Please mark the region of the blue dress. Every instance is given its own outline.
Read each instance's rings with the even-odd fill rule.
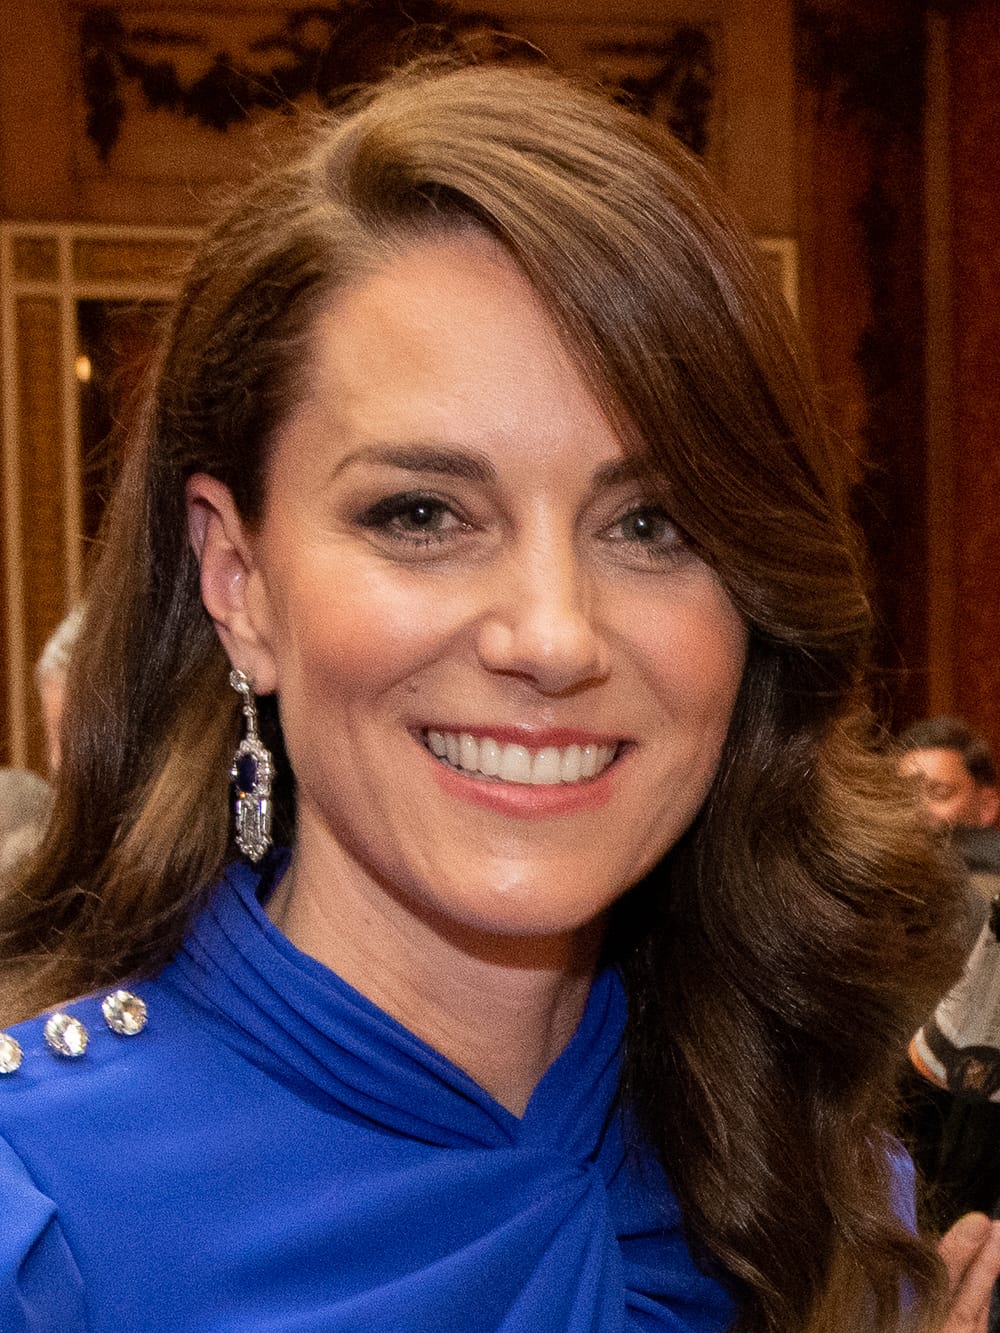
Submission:
[[[597,977],[577,1032],[538,1085],[522,1118],[509,1113],[468,1076],[316,961],[298,951],[270,922],[258,900],[260,873],[240,864],[228,870],[177,956],[158,977],[132,987],[148,1005],[148,1024],[136,1035],[117,1035],[104,1023],[100,995],[66,1007],[89,1030],[89,1046],[77,1059],[53,1054],[43,1041],[41,1018],[11,1030],[25,1051],[20,1069],[0,1077],[0,1329],[5,1333],[278,1333],[640,1333],[723,1333],[734,1314],[724,1287],[696,1267],[682,1236],[677,1208],[656,1165],[626,1157],[614,1099],[626,1005],[620,981],[611,970]]]

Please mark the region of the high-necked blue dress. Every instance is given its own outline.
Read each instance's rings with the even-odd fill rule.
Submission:
[[[621,982],[611,970],[597,976],[577,1032],[538,1085],[522,1118],[509,1113],[467,1075],[316,961],[298,951],[271,923],[258,900],[261,873],[239,864],[225,874],[176,957],[158,977],[132,986],[148,1005],[148,1025],[138,1035],[118,1036],[103,1022],[99,995],[66,1007],[90,1032],[86,1054],[72,1059],[48,1051],[39,1018],[11,1030],[25,1051],[21,1068],[0,1078],[0,1329],[5,1333],[366,1333],[722,1333],[732,1321],[733,1304],[721,1285],[696,1267],[682,1236],[677,1210],[659,1168],[624,1153],[622,1123],[614,1103],[626,1006]]]

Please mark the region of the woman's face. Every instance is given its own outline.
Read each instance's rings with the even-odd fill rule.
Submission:
[[[492,933],[566,933],[592,920],[660,858],[695,817],[716,770],[745,660],[745,627],[713,572],[687,550],[664,511],[649,497],[607,420],[566,353],[543,306],[511,259],[487,236],[470,235],[414,244],[370,278],[339,294],[316,324],[305,396],[276,438],[263,521],[250,537],[246,592],[255,645],[243,657],[262,691],[277,691],[287,748],[298,784],[299,841],[330,886],[347,881],[366,894],[389,894],[415,912]]]

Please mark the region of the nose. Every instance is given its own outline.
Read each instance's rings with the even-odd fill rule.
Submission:
[[[529,550],[517,550],[493,572],[493,587],[489,610],[480,618],[477,646],[480,663],[491,672],[522,678],[544,694],[561,695],[607,677],[610,659],[607,641],[596,620],[596,593],[592,574],[582,567],[572,549],[557,549],[548,544]]]

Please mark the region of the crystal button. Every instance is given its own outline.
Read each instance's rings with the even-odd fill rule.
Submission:
[[[126,990],[119,989],[105,997],[102,1003],[102,1012],[109,1028],[114,1032],[123,1036],[135,1035],[143,1030],[147,1022],[147,1006],[140,997]]]
[[[88,1034],[84,1025],[78,1020],[70,1015],[61,1012],[52,1015],[47,1021],[44,1028],[44,1037],[51,1050],[60,1056],[75,1058],[83,1055],[88,1045]]]
[[[23,1054],[20,1044],[12,1037],[5,1033],[0,1033],[0,1074],[10,1074],[18,1070],[22,1062]]]

